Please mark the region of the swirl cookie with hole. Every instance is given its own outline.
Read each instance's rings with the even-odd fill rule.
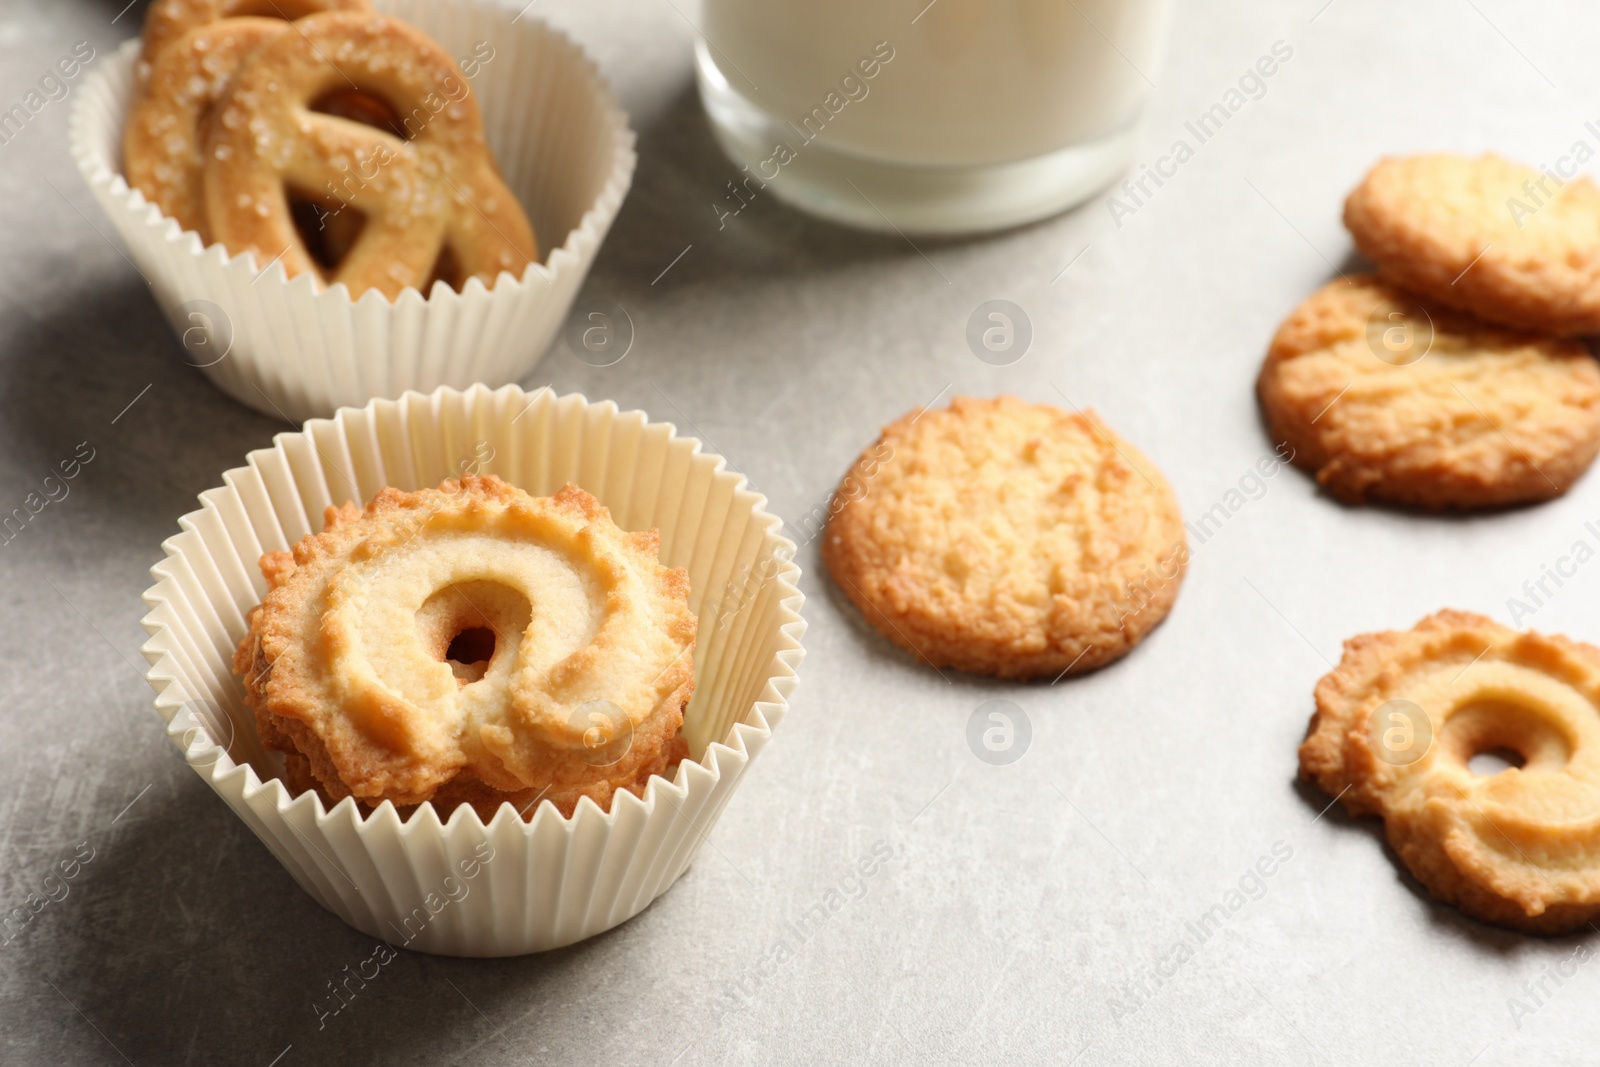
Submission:
[[[584,796],[606,810],[619,789],[642,795],[650,775],[668,776],[688,751],[680,727],[694,684],[695,617],[688,608],[688,574],[658,562],[659,532],[625,533],[591,495],[570,484],[552,497],[537,498],[493,476],[470,476],[414,493],[385,488],[365,507],[328,508],[324,530],[260,561],[271,591],[249,617],[249,629],[234,658],[265,747],[286,753],[286,776],[292,788],[317,788],[329,802],[351,795],[364,805],[433,803],[443,819],[460,803],[471,803],[487,821],[504,801],[530,819],[542,799],[569,815]]]
[[[1325,489],[1348,504],[1378,501],[1434,510],[1488,508],[1549,499],[1567,491],[1600,453],[1600,366],[1579,342],[1513,332],[1421,300],[1371,275],[1335,281],[1312,295],[1278,328],[1258,378],[1258,395],[1272,439],[1292,449],[1295,464],[1312,472]]]
[[[1482,921],[1533,933],[1558,933],[1583,927],[1600,915],[1600,649],[1561,637],[1514,631],[1480,615],[1446,610],[1424,619],[1411,630],[1364,634],[1347,641],[1341,663],[1315,687],[1316,711],[1299,754],[1301,775],[1341,801],[1352,814],[1382,817],[1388,841],[1412,873],[1435,897]],[[1494,774],[1477,774],[1472,764],[1485,754],[1501,754],[1510,766]]]
[[[1566,181],[1490,154],[1475,158],[1438,154],[1385,159],[1376,164],[1345,202],[1344,221],[1361,251],[1393,280],[1436,301],[1512,327],[1563,335],[1600,334],[1600,190],[1585,176]]]
[[[1175,496],[1158,469],[1090,413],[1073,413],[1004,396],[989,401],[956,397],[948,410],[912,412],[884,430],[878,442],[862,454],[840,485],[823,540],[822,557],[842,590],[885,637],[932,665],[1013,678],[1052,678],[1102,667],[1126,654],[1169,614],[1187,563],[1187,543]]]

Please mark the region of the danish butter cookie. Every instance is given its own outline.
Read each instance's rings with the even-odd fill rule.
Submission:
[[[536,498],[492,476],[464,478],[414,493],[385,488],[365,507],[328,508],[325,530],[260,561],[272,590],[251,615],[234,660],[265,746],[286,753],[289,784],[316,787],[329,801],[352,795],[365,805],[434,803],[443,819],[459,803],[472,803],[487,820],[505,800],[530,817],[541,799],[569,815],[584,796],[607,810],[617,790],[642,794],[651,774],[667,774],[688,752],[679,727],[694,684],[695,616],[687,609],[688,573],[658,563],[658,532],[624,533],[591,495],[569,484],[553,497]]]
[[[1346,642],[1342,661],[1315,689],[1316,711],[1299,754],[1301,775],[1342,801],[1351,814],[1382,817],[1388,841],[1412,873],[1434,896],[1483,921],[1534,933],[1558,933],[1586,926],[1600,913],[1600,649],[1562,637],[1517,632],[1479,615],[1445,610],[1423,620],[1411,630],[1363,634]],[[1467,763],[1475,756],[1501,749],[1522,761],[1490,775],[1476,774]]]
[[[1343,217],[1359,248],[1391,279],[1439,302],[1504,325],[1562,335],[1600,334],[1600,191],[1587,177],[1565,181],[1493,155],[1472,158],[1450,155],[1421,155],[1381,160],[1347,199]]]
[[[947,410],[912,412],[884,430],[878,442],[862,454],[840,486],[823,542],[823,558],[840,587],[884,636],[932,665],[1014,678],[1055,677],[1097,668],[1126,654],[1169,613],[1185,570],[1188,548],[1175,497],[1163,476],[1137,450],[1114,435],[1094,413],[1069,414],[1053,407],[1002,397],[990,400],[956,398]]]
[[[1515,333],[1421,301],[1370,275],[1332,282],[1306,300],[1278,329],[1259,375],[1258,393],[1272,438],[1293,448],[1294,463],[1312,472],[1327,490],[1346,502],[1382,501],[1433,509],[1485,508],[1547,499],[1564,493],[1591,463],[1600,447],[1600,368],[1579,342]]]

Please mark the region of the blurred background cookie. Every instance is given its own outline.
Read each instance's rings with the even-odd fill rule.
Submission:
[[[123,149],[127,180],[164,214],[177,220],[183,229],[196,231],[205,243],[212,241],[203,198],[208,123],[241,63],[265,41],[287,30],[287,23],[277,19],[242,17],[218,20],[198,26],[164,48],[155,61],[145,92],[133,106],[124,136]]]
[[[1344,803],[1351,814],[1381,816],[1388,841],[1416,878],[1437,898],[1482,921],[1536,933],[1557,933],[1585,927],[1600,913],[1600,649],[1559,637],[1514,631],[1483,616],[1442,610],[1408,630],[1363,634],[1346,642],[1342,661],[1316,687],[1316,711],[1299,754],[1301,775]],[[1476,773],[1470,762],[1489,754],[1506,766],[1493,773]]]
[[[1490,154],[1475,158],[1439,154],[1384,159],[1375,165],[1345,203],[1344,221],[1360,250],[1390,279],[1435,300],[1496,323],[1563,335],[1600,334],[1600,190],[1585,176],[1566,181]]]
[[[1302,303],[1277,330],[1258,379],[1258,394],[1272,439],[1293,448],[1293,463],[1313,473],[1324,488],[1346,502],[1382,501],[1434,509],[1484,508],[1542,500],[1564,494],[1600,452],[1600,367],[1579,342],[1514,332],[1423,301],[1371,275],[1332,282]]]
[[[1188,558],[1185,534],[1174,493],[1154,465],[1109,430],[1093,412],[1075,414],[1005,396],[990,400],[955,398],[947,410],[912,412],[884,430],[878,442],[862,454],[840,485],[823,544],[823,558],[840,587],[884,636],[932,665],[1013,678],[1050,678],[1094,669],[1123,656],[1166,616],[1175,600]]]
[[[287,21],[328,10],[371,11],[370,0],[154,0],[146,14],[136,80],[142,85],[147,82],[156,63],[164,51],[194,29],[225,19],[241,17],[256,17]]]

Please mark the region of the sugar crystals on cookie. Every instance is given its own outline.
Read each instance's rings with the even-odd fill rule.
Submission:
[[[234,254],[255,253],[263,264],[281,264],[288,278],[308,274],[324,285],[343,284],[355,298],[372,289],[392,300],[409,288],[427,295],[441,282],[461,292],[472,279],[491,289],[503,273],[519,278],[540,253],[528,216],[501,175],[488,146],[479,104],[450,54],[415,27],[372,10],[367,0],[286,0],[265,7],[231,0],[156,0],[146,20],[138,95],[123,137],[127,180],[167,217]]]

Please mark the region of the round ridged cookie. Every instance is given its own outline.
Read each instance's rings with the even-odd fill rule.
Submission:
[[[1422,301],[1370,275],[1332,282],[1306,300],[1278,329],[1259,375],[1258,393],[1272,438],[1291,447],[1295,464],[1315,473],[1318,483],[1345,502],[1381,501],[1438,510],[1495,507],[1546,499],[1563,494],[1591,463],[1600,447],[1600,367],[1579,342],[1511,332]]]
[[[1053,407],[1002,397],[991,400],[956,398],[947,410],[913,412],[885,429],[878,442],[862,454],[840,485],[822,547],[824,561],[844,592],[884,636],[930,664],[1011,678],[1051,677],[1090,670],[1122,657],[1165,617],[1175,600],[1188,558],[1185,532],[1173,492],[1154,466],[1104,425],[1094,413],[1069,414]]]
[[[1347,200],[1343,217],[1360,250],[1393,280],[1439,302],[1509,326],[1563,335],[1600,334],[1600,191],[1587,177],[1565,181],[1495,156],[1421,155],[1380,161]]]
[[[1424,619],[1411,630],[1364,634],[1347,641],[1339,667],[1318,682],[1309,734],[1299,751],[1300,774],[1343,802],[1352,815],[1379,815],[1394,851],[1434,896],[1480,920],[1528,932],[1553,934],[1585,927],[1600,915],[1600,649],[1561,637],[1517,632],[1479,615],[1446,610]],[[1523,761],[1491,775],[1477,774],[1468,765],[1473,756],[1503,750]]]

